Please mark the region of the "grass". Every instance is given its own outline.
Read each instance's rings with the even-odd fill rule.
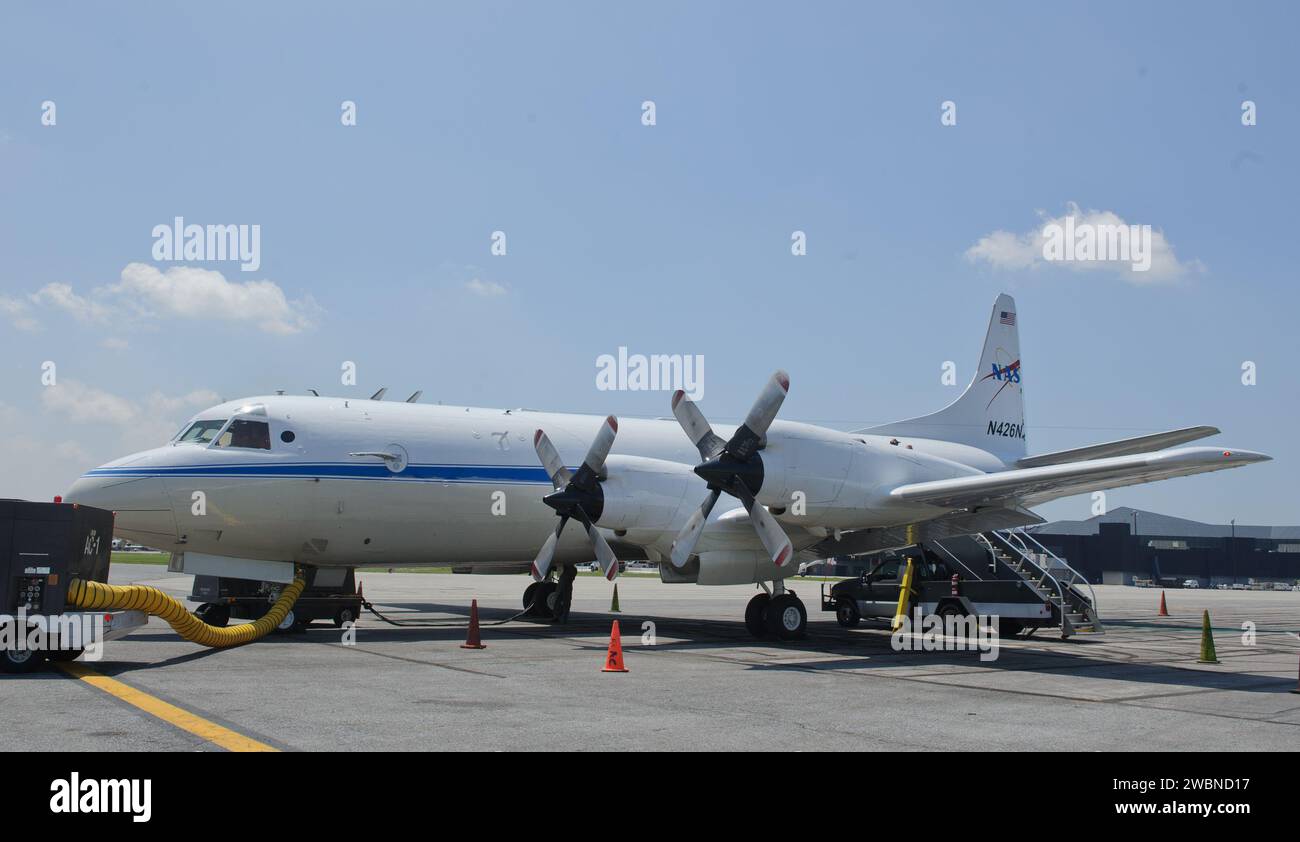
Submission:
[[[165,552],[112,552],[111,557],[111,562],[117,564],[133,563],[140,564],[167,565],[170,559],[170,554]]]

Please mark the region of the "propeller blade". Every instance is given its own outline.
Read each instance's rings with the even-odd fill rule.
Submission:
[[[592,472],[597,476],[601,475],[606,460],[616,436],[618,428],[618,422],[616,416],[610,415],[605,420],[592,443],[583,463]]]
[[[771,377],[747,415],[743,427],[748,429],[757,439],[762,439],[779,411],[789,390],[789,378],[785,371],[779,369]],[[752,450],[747,448],[747,452],[734,454],[744,459],[753,454]],[[733,443],[742,438],[742,430],[737,430]]]
[[[572,478],[570,472],[564,465],[558,453],[542,429],[538,429],[535,433],[534,442],[535,450],[553,485],[556,490],[562,489],[568,485]]]
[[[681,568],[687,561],[693,552],[703,531],[707,519],[721,494],[720,489],[713,489],[711,493],[704,501],[700,508],[695,511],[684,527],[677,536],[671,548],[670,558],[674,567]]]
[[[596,553],[596,557],[607,580],[612,581],[619,575],[619,560],[607,541],[586,516],[584,511],[579,516],[587,532],[588,537]]]
[[[556,529],[547,539],[533,563],[531,573],[535,581],[542,581],[548,573],[554,554],[559,537],[568,519],[568,515],[562,515]]]
[[[777,567],[781,567],[790,560],[793,554],[792,543],[780,525],[762,504],[758,503],[748,489],[741,482],[736,491],[750,516],[750,521],[773,562]]]
[[[712,431],[711,427],[696,404],[686,397],[683,390],[677,390],[672,397],[672,411],[690,440],[697,448],[703,461],[713,460],[725,447],[725,442]]]

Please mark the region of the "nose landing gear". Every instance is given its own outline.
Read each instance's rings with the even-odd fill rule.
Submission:
[[[556,623],[567,623],[572,597],[572,587],[577,571],[575,565],[565,565],[559,569],[558,581],[550,578],[530,584],[525,590],[522,601],[524,609],[528,612],[526,616],[548,619]]]

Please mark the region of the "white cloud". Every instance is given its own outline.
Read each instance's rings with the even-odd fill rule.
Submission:
[[[129,424],[137,415],[137,407],[126,399],[76,381],[63,379],[55,385],[44,387],[42,391],[42,403],[46,409],[61,414],[77,422],[106,423],[119,426]]]
[[[29,297],[33,303],[62,310],[84,323],[105,323],[112,314],[110,307],[101,301],[92,300],[78,295],[70,285],[62,283],[50,283]]]
[[[175,425],[161,416],[171,416],[187,409],[196,409],[220,403],[219,395],[210,390],[195,390],[180,396],[168,396],[156,391],[139,403],[75,380],[61,379],[56,385],[43,387],[41,401],[46,410],[60,414],[75,422],[130,427],[163,422],[169,429]]]
[[[1044,211],[1037,211],[1042,224],[1022,234],[997,230],[980,239],[965,252],[966,259],[973,263],[984,263],[996,269],[1011,271],[1038,270],[1057,263],[1044,258],[1044,245],[1049,241],[1045,231],[1051,226],[1065,226],[1067,217],[1073,217],[1073,226],[1126,226],[1130,224],[1113,211],[1081,210],[1075,202],[1069,202],[1065,214],[1049,219]],[[1060,261],[1059,265],[1075,271],[1104,271],[1114,273],[1130,283],[1141,284],[1176,281],[1190,272],[1204,271],[1200,260],[1179,261],[1172,246],[1161,231],[1152,228],[1150,235],[1150,264],[1144,272],[1134,269],[1133,261],[1117,259]]]
[[[39,329],[39,324],[31,314],[31,307],[26,301],[0,296],[0,315],[7,317],[16,329],[29,332]]]
[[[59,310],[84,323],[102,324],[170,319],[208,319],[253,324],[265,332],[281,335],[294,334],[313,327],[321,310],[310,297],[291,301],[278,285],[269,280],[229,281],[218,271],[185,266],[172,266],[163,271],[148,264],[130,263],[121,272],[119,282],[94,288],[87,294],[78,294],[69,283],[52,283],[27,296],[27,300],[0,298],[0,315],[7,315],[19,329],[32,330],[37,326],[31,314],[34,307]]]
[[[508,291],[506,287],[494,281],[484,281],[476,277],[464,284],[466,289],[475,294],[484,297],[498,297],[506,295]]]
[[[228,282],[220,272],[185,266],[169,267],[165,273],[148,264],[132,263],[123,269],[120,283],[108,288],[113,293],[125,297],[144,314],[184,318],[212,318],[256,323],[262,330],[277,334],[294,334],[312,326],[319,310],[311,299],[290,301],[278,285],[268,280]]]

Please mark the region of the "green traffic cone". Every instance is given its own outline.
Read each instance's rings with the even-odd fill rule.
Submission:
[[[609,610],[613,613],[621,613],[618,594],[617,583],[615,583],[613,593],[611,606]]]
[[[1221,662],[1217,659],[1211,628],[1210,619],[1208,609],[1203,612],[1202,635],[1200,658],[1198,659],[1198,663],[1209,664],[1217,664]]]

